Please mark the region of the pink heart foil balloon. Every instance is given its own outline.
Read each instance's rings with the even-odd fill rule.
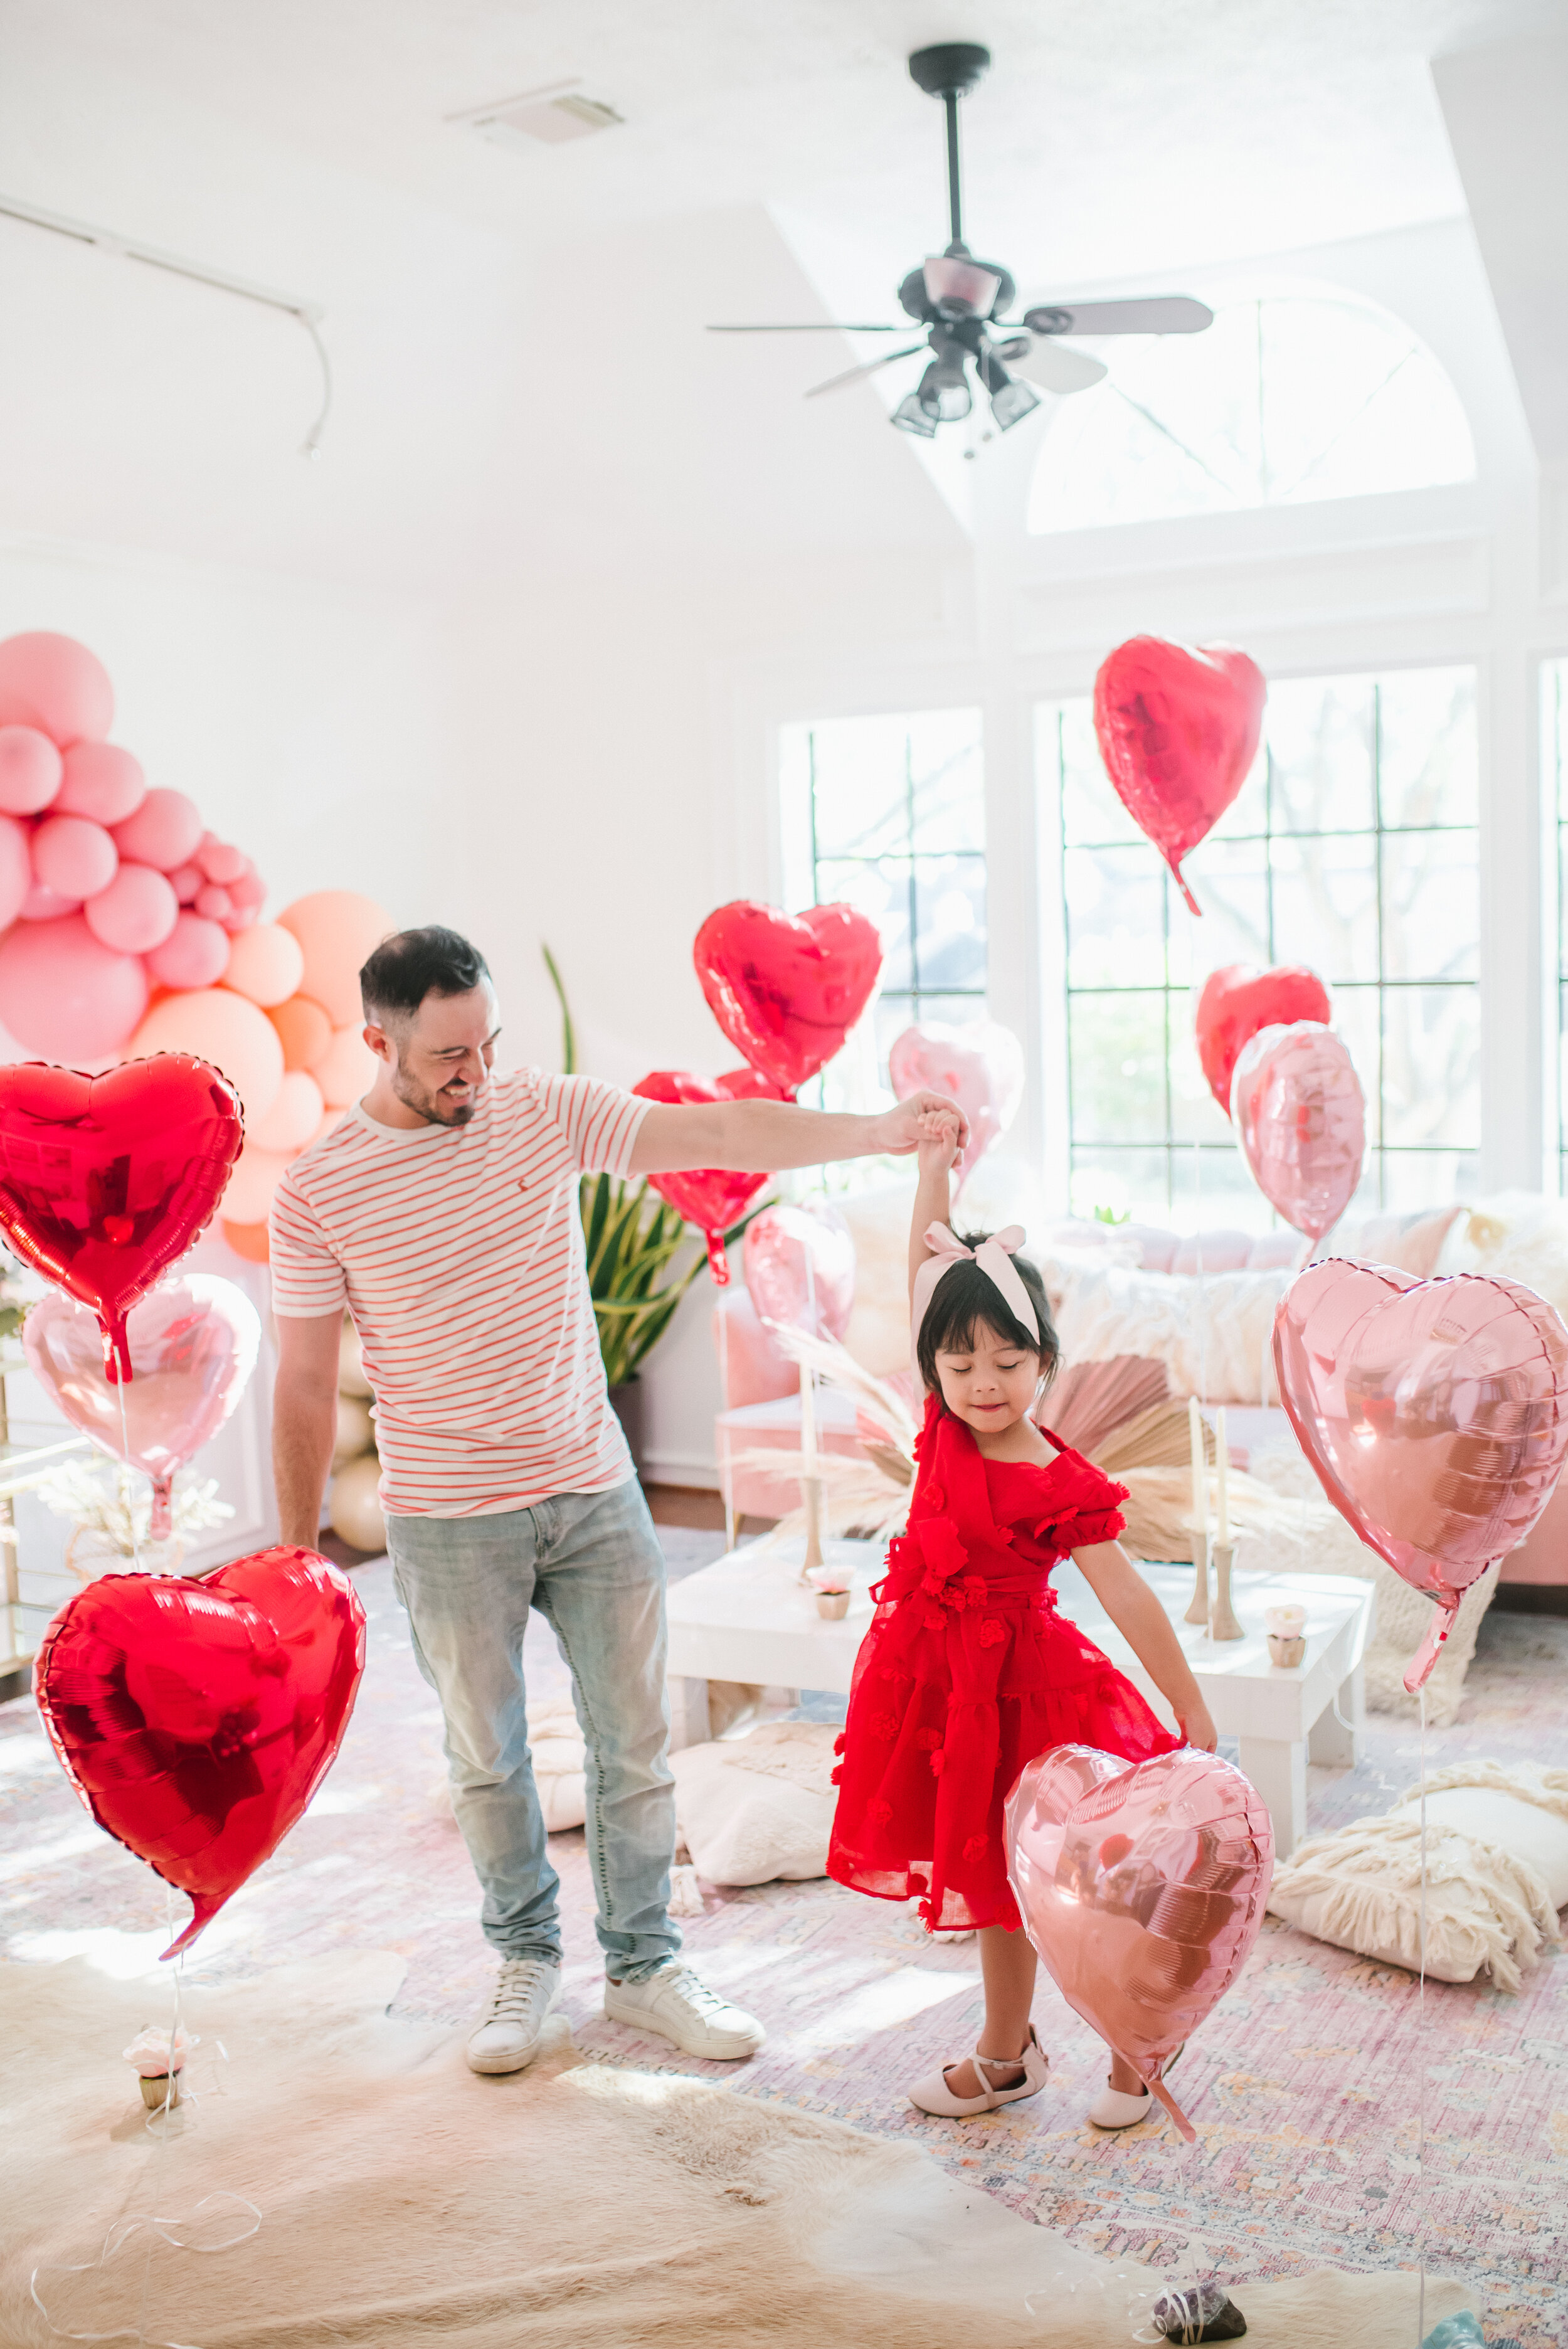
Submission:
[[[1193,649],[1150,636],[1137,636],[1112,650],[1096,676],[1093,708],[1096,736],[1109,779],[1130,815],[1161,851],[1194,915],[1202,912],[1181,872],[1181,861],[1206,834],[1240,792],[1257,752],[1267,688],[1263,674],[1246,654],[1233,647],[1214,646]]]
[[[761,1212],[747,1228],[744,1244],[745,1280],[753,1303],[761,1319],[817,1336],[841,1340],[851,1315],[855,1290],[855,1255],[853,1240],[842,1218],[831,1207],[811,1206],[778,1206]]]
[[[1028,1763],[1004,1806],[1008,1874],[1029,1940],[1068,2003],[1148,2084],[1189,2143],[1196,2133],[1162,2083],[1163,2067],[1237,1978],[1261,1928],[1273,1870],[1274,1833],[1265,1804],[1239,1769],[1214,1755],[1186,1746],[1134,1764],[1086,1745],[1064,1744]]]
[[[1281,1400],[1326,1495],[1365,1542],[1407,1581],[1436,1600],[1434,1621],[1404,1678],[1412,1692],[1428,1678],[1466,1588],[1528,1535],[1553,1494],[1568,1452],[1568,1331],[1557,1312],[1534,1292],[1509,1280],[1470,1273],[1418,1281],[1393,1268],[1331,1257],[1296,1276],[1275,1312],[1274,1349]]]
[[[1337,1223],[1358,1187],[1365,1156],[1366,1116],[1363,1091],[1345,1043],[1333,1030],[1316,1020],[1261,1029],[1243,1048],[1234,1063],[1230,1109],[1240,1148],[1261,1191],[1284,1220],[1316,1244]]]
[[[128,1382],[109,1382],[96,1315],[60,1290],[50,1290],[27,1314],[22,1334],[30,1369],[69,1421],[109,1454],[153,1480],[152,1539],[168,1536],[172,1478],[230,1418],[255,1367],[260,1338],[259,1316],[237,1286],[216,1276],[193,1274],[160,1283],[127,1317],[133,1378]]]
[[[979,1020],[959,1027],[933,1023],[913,1025],[899,1035],[889,1051],[889,1071],[893,1092],[901,1101],[923,1089],[934,1090],[957,1102],[968,1120],[971,1140],[956,1169],[955,1190],[1012,1122],[1023,1095],[1025,1070],[1022,1048],[1015,1033],[996,1022]]]

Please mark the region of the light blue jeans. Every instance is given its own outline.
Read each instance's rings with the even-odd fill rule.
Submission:
[[[398,1596],[409,1617],[416,1661],[442,1703],[453,1807],[483,1889],[482,1929],[502,1956],[562,1959],[557,1875],[551,1864],[528,1744],[522,1650],[531,1608],[545,1617],[573,1672],[574,1705],[586,1744],[586,1834],[597,1902],[597,1934],[614,1978],[642,1980],[678,1951],[681,1937],[666,1913],[676,1827],[673,1780],[665,1759],[669,1723],[665,1687],[665,1564],[642,1492],[634,1478],[604,1493],[557,1495],[522,1510],[473,1517],[388,1516],[387,1539]]]

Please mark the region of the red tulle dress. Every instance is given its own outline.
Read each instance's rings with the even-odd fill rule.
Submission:
[[[857,1658],[836,1780],[841,1785],[827,1872],[843,1885],[888,1900],[921,1897],[921,1915],[934,1930],[1021,1923],[1006,1875],[1001,1816],[1004,1800],[1026,1762],[1055,1744],[1077,1741],[1136,1762],[1177,1747],[1135,1688],[1057,1609],[1051,1571],[1073,1549],[1118,1538],[1127,1491],[1067,1446],[1048,1466],[985,1458],[970,1429],[931,1395],[916,1449],[918,1465],[907,1531],[892,1541],[875,1616]]]

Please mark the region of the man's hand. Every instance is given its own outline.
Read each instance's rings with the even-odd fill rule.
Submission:
[[[934,1092],[919,1092],[872,1121],[872,1151],[896,1155],[909,1154],[916,1151],[926,1135],[922,1127],[923,1120],[934,1117],[948,1121],[954,1134],[954,1157],[961,1155],[969,1143],[968,1123],[957,1103]]]

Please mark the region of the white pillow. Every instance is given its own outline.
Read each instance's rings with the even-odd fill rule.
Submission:
[[[824,1876],[836,1796],[830,1777],[837,1731],[831,1724],[789,1722],[765,1724],[742,1736],[681,1748],[669,1757],[676,1780],[678,1828],[698,1875],[711,1883],[748,1886],[779,1878],[803,1879]]]
[[[544,1826],[549,1833],[582,1826],[585,1822],[585,1751],[583,1738],[570,1698],[540,1700],[527,1706],[531,1756]]]
[[[1522,1969],[1533,1964],[1542,1947],[1558,1940],[1556,1909],[1568,1904],[1568,1771],[1512,1768],[1484,1760],[1432,1773],[1427,1793],[1426,1971],[1436,1979],[1466,1982],[1485,1966],[1500,1989],[1518,1990]],[[1359,1954],[1415,1971],[1421,1961],[1420,1790],[1408,1792],[1390,1813],[1305,1842],[1275,1869],[1269,1910],[1304,1931]]]

